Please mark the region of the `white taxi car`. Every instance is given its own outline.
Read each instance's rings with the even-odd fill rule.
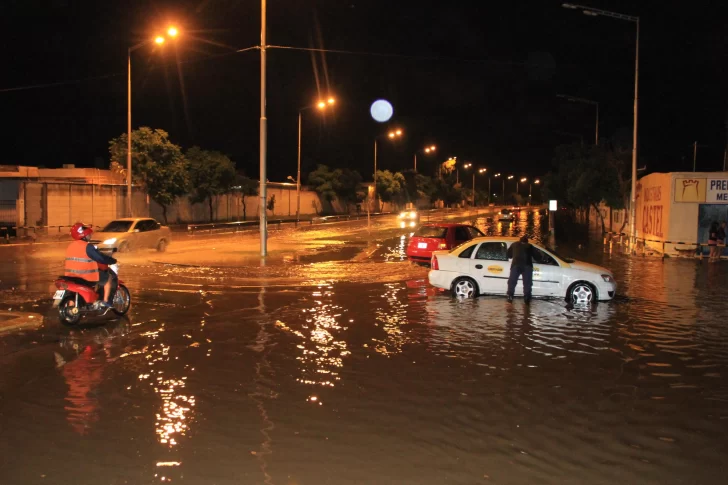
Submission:
[[[506,295],[507,289],[507,282],[510,270],[510,264],[507,254],[508,247],[519,239],[514,237],[483,237],[473,239],[449,251],[437,251],[433,253],[429,275],[430,285],[448,290],[458,297],[470,298],[482,294]],[[532,243],[534,247],[533,295],[544,297],[564,297],[569,301],[580,303],[611,300],[615,295],[617,286],[611,271],[603,267],[558,256],[555,252],[540,245]],[[519,280],[516,290],[516,295],[523,295],[522,284]]]

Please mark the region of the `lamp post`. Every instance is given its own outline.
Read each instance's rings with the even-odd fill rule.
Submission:
[[[422,151],[426,154],[434,153],[436,151],[436,147],[435,145],[431,145],[429,146],[424,148]],[[414,171],[417,172],[417,152],[415,152],[414,155]]]
[[[501,173],[498,173],[496,174],[492,177],[497,178],[501,177]],[[504,194],[504,190],[503,188],[503,192]]]
[[[505,206],[505,177],[503,180],[503,202]],[[506,178],[509,180],[513,179],[515,177],[512,175],[510,175]]]
[[[334,97],[329,97],[328,99],[319,101],[316,105],[307,106],[299,109],[298,116],[298,134],[297,157],[297,167],[296,190],[297,195],[296,208],[296,221],[299,222],[300,212],[300,199],[301,177],[301,150],[302,128],[302,116],[303,112],[309,109],[316,108],[323,111],[329,106],[333,106],[336,101]]]
[[[532,193],[532,185],[535,184],[537,185],[540,184],[540,180],[538,178],[531,183],[529,185],[529,204],[531,203]]]
[[[567,3],[561,4],[565,8],[582,10],[585,15],[592,16],[604,16],[634,23],[636,28],[635,51],[634,97],[633,104],[633,136],[632,159],[631,193],[630,200],[630,236],[633,247],[636,236],[636,189],[637,167],[638,125],[638,97],[639,63],[639,34],[640,18],[637,16],[633,16]]]
[[[260,117],[259,166],[259,175],[260,179],[259,192],[259,210],[260,218],[259,222],[260,240],[260,251],[261,257],[267,256],[267,216],[266,211],[267,191],[267,126],[266,105],[267,101],[266,84],[266,51],[267,47],[266,40],[266,20],[267,0],[261,0],[261,31],[260,54]]]
[[[374,182],[374,200],[376,205],[378,196],[376,192],[377,172],[377,165],[378,143],[378,139],[385,135],[384,134],[379,136],[375,137],[374,142],[374,174],[373,178]],[[403,133],[402,129],[397,128],[386,133],[387,138],[394,140],[394,139],[402,137]],[[367,204],[368,210],[369,208],[369,204]],[[369,219],[369,213],[368,216]]]
[[[132,100],[131,65],[131,54],[136,50],[152,42],[161,46],[166,40],[165,36],[158,35],[155,38],[143,41],[133,46],[128,48],[127,63],[128,70],[127,83],[127,172],[126,176],[127,194],[127,212],[129,217],[133,217],[132,192]],[[179,33],[178,29],[171,25],[167,30],[167,35],[171,38],[176,38]]]
[[[595,145],[599,146],[599,102],[583,98],[559,94],[557,94],[557,97],[573,102],[577,102],[581,103],[588,104],[595,106],[596,111],[595,128]]]
[[[474,208],[475,206],[475,194],[476,196],[475,187],[475,179],[476,173],[474,169],[473,174],[473,187],[472,204]],[[482,174],[486,172],[488,170],[485,168],[480,168],[482,169],[478,169],[477,173]]]
[[[473,207],[474,205],[474,200],[475,180],[475,170],[473,170],[473,193],[471,199]],[[467,163],[463,165],[464,170],[466,170],[472,167],[473,166],[472,163]]]
[[[519,182],[522,183],[528,182],[526,177],[524,177],[519,180],[517,180],[516,185],[516,192],[517,196],[520,196],[519,189]]]

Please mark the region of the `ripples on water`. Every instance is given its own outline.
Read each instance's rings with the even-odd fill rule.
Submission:
[[[561,243],[568,255],[613,268],[621,289],[617,301],[577,309],[557,300],[536,300],[530,305],[490,296],[461,302],[427,285],[423,271],[400,262],[351,264],[348,283],[326,276],[346,274],[342,263],[317,263],[288,270],[308,274],[307,283],[252,289],[244,279],[216,281],[203,271],[165,268],[165,286],[180,289],[161,299],[159,290],[140,290],[129,325],[93,328],[62,334],[61,342],[38,347],[22,361],[28,382],[4,389],[0,423],[4,438],[2,447],[4,483],[298,483],[701,483],[725,483],[728,422],[728,333],[724,319],[728,265],[625,257],[598,244]],[[380,246],[386,261],[398,261],[406,236]],[[536,237],[535,218],[515,227]],[[480,227],[496,233],[514,229],[486,221]],[[129,275],[145,288],[145,275]],[[76,468],[67,466],[68,460],[84,462]],[[390,280],[400,269],[406,277]]]

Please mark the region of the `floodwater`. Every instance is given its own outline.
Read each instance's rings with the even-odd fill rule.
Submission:
[[[122,276],[133,290],[134,306],[128,318],[70,330],[51,321],[39,331],[0,337],[0,484],[140,484],[163,483],[220,484],[474,484],[724,483],[728,466],[728,329],[725,317],[728,264],[628,256],[588,240],[586,231],[572,227],[560,230],[559,251],[612,269],[620,286],[616,301],[575,309],[556,299],[509,303],[495,296],[460,302],[426,284],[426,269],[399,262],[408,233],[385,234],[381,240],[367,243],[355,260],[295,261],[280,266],[213,269],[144,263],[122,264]],[[14,254],[15,264],[2,263],[3,280],[16,281],[27,292],[40,285],[43,263]],[[543,236],[538,216],[529,216],[512,225],[476,220],[484,232]]]

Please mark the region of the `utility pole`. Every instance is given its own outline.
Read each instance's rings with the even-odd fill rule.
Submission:
[[[696,167],[697,147],[697,142],[696,140],[693,144],[693,172],[696,172]]]
[[[267,216],[266,212],[267,196],[267,169],[266,165],[267,157],[267,128],[266,103],[266,0],[261,0],[261,42],[260,49],[261,53],[260,58],[260,147],[259,160],[260,166],[259,207],[260,219],[259,223],[260,235],[260,253],[261,257],[267,257]]]

